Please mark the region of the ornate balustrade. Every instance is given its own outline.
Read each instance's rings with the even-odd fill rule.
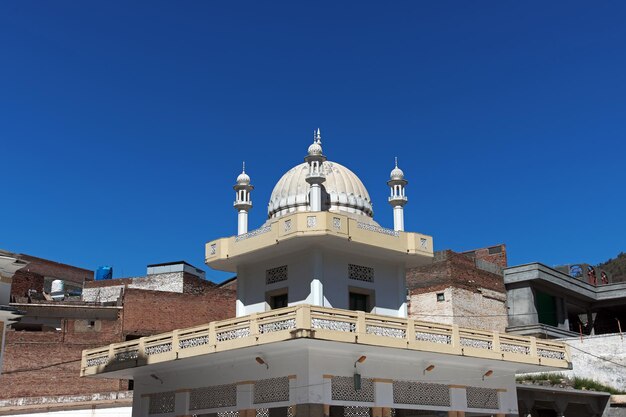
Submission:
[[[436,324],[359,312],[305,305],[300,305],[184,329],[100,348],[83,351],[81,375],[90,375],[204,354],[286,340],[301,338],[344,342],[434,352],[524,363],[539,364],[562,368],[569,368],[569,353],[565,344],[532,338],[464,328],[453,325]]]

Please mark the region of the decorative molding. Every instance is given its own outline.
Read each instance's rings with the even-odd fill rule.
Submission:
[[[265,324],[259,324],[259,332],[262,334],[274,332],[278,331],[296,329],[296,321],[294,317],[290,319],[282,320],[283,321],[272,322]]]
[[[372,225],[367,223],[359,222],[357,220],[357,228],[358,228],[378,233],[384,234],[395,237],[399,237],[399,232],[394,230],[385,228],[378,226]]]
[[[332,330],[346,332],[356,332],[356,323],[352,323],[345,321],[327,319],[311,318],[311,327],[315,329],[319,329]]]
[[[366,333],[375,335],[380,336],[398,338],[402,339],[406,338],[406,329],[401,329],[381,326],[373,325],[366,325]]]
[[[271,231],[271,227],[272,226],[268,225],[240,235],[235,236],[235,242],[237,242],[263,234]]]

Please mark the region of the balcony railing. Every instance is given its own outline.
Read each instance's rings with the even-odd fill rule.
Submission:
[[[130,341],[83,351],[81,375],[90,375],[199,355],[281,341],[304,338],[425,351],[564,368],[570,367],[570,357],[566,344],[481,330],[460,328],[455,325],[436,324],[359,312],[306,305],[300,305],[257,314],[225,320]]]

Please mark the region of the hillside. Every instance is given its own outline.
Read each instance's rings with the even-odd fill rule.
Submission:
[[[597,266],[598,269],[603,269],[609,273],[612,278],[612,282],[626,282],[626,253],[622,252],[615,258],[607,261]]]

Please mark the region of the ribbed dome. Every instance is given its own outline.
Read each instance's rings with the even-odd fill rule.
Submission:
[[[246,185],[250,183],[250,177],[244,172],[242,172],[237,178],[237,184]]]
[[[326,179],[322,186],[326,191],[322,198],[322,209],[330,211],[356,214],[371,218],[373,214],[370,196],[360,179],[349,169],[337,163],[329,161],[324,161],[320,169],[325,175]],[[268,206],[268,218],[274,218],[286,214],[298,211],[309,211],[309,185],[305,179],[308,173],[308,163],[302,163],[287,171],[276,184],[272,193]]]
[[[390,175],[390,179],[393,180],[403,180],[404,178],[404,174],[402,170],[396,166],[391,172]]]

